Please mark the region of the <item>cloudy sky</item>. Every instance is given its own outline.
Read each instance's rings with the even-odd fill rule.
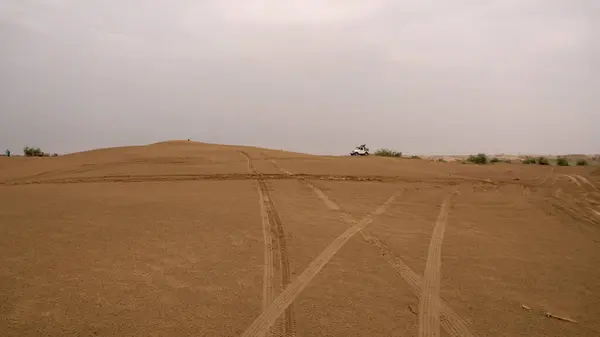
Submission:
[[[600,0],[421,0],[85,0],[0,0],[0,147],[20,151],[25,144],[60,153],[110,146],[150,143],[170,139],[187,139],[217,143],[253,145],[312,153],[344,154],[363,142],[372,148],[389,147],[409,153],[600,153]]]

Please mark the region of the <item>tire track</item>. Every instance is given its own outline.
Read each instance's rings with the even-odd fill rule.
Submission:
[[[263,228],[263,235],[265,247],[264,252],[264,264],[263,287],[263,310],[271,303],[274,297],[273,283],[274,273],[274,263],[273,240],[271,234],[271,227],[267,212],[265,208],[264,197],[260,188],[258,189],[259,196],[259,202],[261,210],[261,215]]]
[[[441,250],[448,214],[450,202],[450,197],[443,202],[443,204],[435,226],[428,252],[428,256],[422,283],[419,305],[419,337],[436,337],[440,336],[440,291],[441,269]]]
[[[331,181],[374,182],[393,182],[416,183],[433,183],[439,185],[455,185],[462,181],[455,179],[409,179],[399,176],[375,176],[367,175],[363,176],[345,175],[303,174],[270,174],[254,172],[255,173],[217,173],[195,174],[170,174],[166,173],[162,174],[121,174],[89,176],[37,179],[30,178],[24,179],[12,179],[0,181],[0,185],[7,186],[38,184],[68,184],[91,183],[121,183],[154,182],[193,181],[211,181],[234,180],[274,180],[305,179]],[[511,185],[518,184],[513,182],[502,182],[501,184]]]
[[[598,191],[598,188],[593,184],[586,178],[580,175],[574,174],[573,176],[577,178],[578,178],[585,184],[589,185],[594,191]]]
[[[120,183],[151,182],[155,181],[159,182],[207,180],[217,181],[226,180],[252,180],[263,179],[268,180],[295,179],[310,179],[340,181],[383,181],[424,182],[415,180],[406,180],[402,177],[382,176],[362,176],[340,175],[304,174],[298,174],[293,176],[285,174],[241,173],[227,173],[223,174],[215,173],[209,174],[147,174],[125,175],[120,174],[110,175],[72,177],[39,179],[15,179],[0,181],[0,185],[12,186],[17,185],[44,184],[66,184],[89,183]],[[437,181],[441,184],[443,183],[452,184],[452,182]]]
[[[284,173],[288,175],[292,175],[292,173],[291,172],[284,169],[280,166],[279,166],[275,160],[272,159],[270,160],[274,165],[278,169]]]
[[[376,237],[369,234],[361,232],[365,240],[379,248],[381,254],[384,258],[400,275],[409,286],[410,289],[419,299],[421,294],[422,278],[415,273],[404,261],[394,255],[394,254],[386,245],[379,241]],[[440,322],[442,327],[447,331],[450,336],[457,337],[473,337],[475,336],[469,327],[468,323],[455,312],[446,301],[440,299]]]
[[[249,155],[245,152],[244,151],[240,151],[243,157],[244,156],[247,161],[248,169],[252,174],[257,174],[257,172],[254,167],[252,161],[252,160]]]
[[[276,167],[278,169],[288,176],[295,176],[295,178],[305,184],[314,191],[321,200],[325,203],[328,208],[335,210],[340,210],[339,206],[330,200],[322,191],[322,190],[309,181],[293,174],[293,173],[284,169],[277,164],[275,160],[270,160]]]
[[[585,190],[581,184],[575,177],[571,175],[566,175],[566,174],[562,176],[568,177],[572,182],[573,182],[579,186],[577,187],[581,187],[580,188]]]
[[[263,193],[262,183],[261,185],[259,181],[258,195],[259,193],[259,202],[261,210],[262,225],[264,242],[264,264],[263,287],[263,311],[274,300],[274,279],[275,255],[273,247],[273,238],[271,234],[272,231],[267,202],[266,204],[265,200],[266,197]],[[249,171],[254,174],[256,173],[251,160],[248,154],[244,152],[239,152],[244,156],[247,161]]]
[[[264,181],[258,181],[259,188],[263,197],[263,204],[264,204],[271,228],[274,232],[277,245],[277,254],[281,280],[281,288],[283,289],[289,285],[291,281],[291,273],[288,252],[283,225],[281,220],[276,210],[266,184]],[[284,316],[284,336],[293,336],[295,329],[295,314],[292,306],[290,306],[285,309]]]
[[[373,221],[373,217],[384,213],[389,206],[395,199],[398,194],[394,194],[376,210],[348,229],[339,236],[323,251],[316,257],[295,281],[288,285],[280,295],[261,314],[244,332],[241,336],[245,337],[256,336],[263,336],[285,310],[313,279],[340,249],[344,246],[347,241]]]
[[[585,186],[578,184],[583,192],[583,198],[578,200],[571,194],[571,201],[566,201],[565,198],[561,198],[562,204],[568,203],[565,205],[556,206],[561,210],[572,218],[592,224],[596,226],[600,225],[600,212],[598,206],[600,203],[598,198],[600,195],[599,191],[594,184],[593,184],[586,178],[580,175],[575,174],[568,176],[573,180],[577,181],[581,180],[584,185],[588,185],[593,190],[591,190]]]
[[[422,278],[411,269],[402,259],[398,257],[384,244],[376,237],[367,231],[361,230],[361,235],[366,242],[375,246],[378,248],[382,256],[402,278],[408,285],[413,294],[419,298],[421,295]],[[446,301],[440,298],[441,326],[453,337],[473,337],[475,336],[469,327],[468,323],[455,312]],[[303,179],[298,179],[314,190],[316,194],[328,208],[335,211],[339,211],[340,207],[334,202],[329,199],[318,187]],[[344,221],[350,225],[355,225],[356,223],[352,216],[345,212],[341,212],[340,216]],[[272,160],[273,164],[278,168],[283,171],[275,161]],[[287,175],[292,173],[284,171]]]
[[[578,222],[590,224],[596,226],[600,225],[600,221],[595,216],[592,211],[590,214],[588,211],[594,210],[588,202],[588,204],[580,202],[573,196],[559,188],[553,193],[554,199],[550,199],[550,205],[554,209],[559,211],[568,217]]]
[[[264,179],[258,178],[259,193],[263,220],[263,233],[265,241],[265,261],[263,285],[263,311],[267,309],[273,302],[275,298],[275,268],[279,269],[280,287],[278,292],[286,288],[291,283],[291,271],[284,227],[275,206],[267,185]],[[279,330],[281,335],[286,336],[295,336],[296,324],[295,314],[293,306],[287,306],[283,314],[283,321],[281,326],[274,326],[265,332],[277,334],[275,330]],[[248,163],[248,170],[254,174],[258,174],[249,155],[242,151],[241,153],[246,159]],[[273,249],[274,244],[278,249]]]

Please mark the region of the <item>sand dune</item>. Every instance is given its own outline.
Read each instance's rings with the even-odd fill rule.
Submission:
[[[50,158],[0,158],[0,296],[0,330],[3,336],[449,336],[593,336],[600,334],[600,174],[592,167],[545,167],[533,165],[468,165],[396,158],[316,156],[261,148],[198,143],[185,140],[89,151]]]

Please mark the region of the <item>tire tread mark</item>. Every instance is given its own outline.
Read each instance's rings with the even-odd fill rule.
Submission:
[[[448,198],[443,203],[431,238],[425,270],[423,278],[419,303],[419,337],[440,337],[440,296],[441,264],[441,250],[444,233],[447,221],[450,199]]]
[[[327,207],[333,210],[340,210],[339,206],[333,202],[324,194],[322,190],[315,185],[309,181],[300,177],[296,177],[296,179],[302,182],[314,191],[321,200],[325,203]],[[285,174],[289,176],[295,176],[292,172],[286,170],[279,166],[275,160],[270,161],[281,171]]]
[[[263,198],[269,221],[271,225],[271,230],[274,232],[277,245],[278,258],[281,277],[282,289],[288,286],[291,281],[291,275],[288,251],[285,237],[285,233],[282,222],[277,212],[265,181],[259,181],[259,185]],[[291,336],[295,335],[295,315],[292,305],[286,308],[284,315],[284,336]]]
[[[273,303],[274,295],[273,282],[274,280],[274,265],[276,259],[280,271],[281,289],[284,289],[291,281],[291,275],[288,251],[285,236],[285,232],[283,224],[277,211],[265,179],[258,178],[259,193],[263,215],[266,219],[267,227],[263,226],[265,241],[266,256],[265,265],[265,278],[263,286],[263,310]],[[275,330],[281,330],[281,335],[290,337],[295,336],[296,325],[295,312],[293,306],[288,306],[284,312],[282,325],[269,329],[268,333],[275,334]],[[239,151],[246,159],[248,163],[248,169],[252,174],[257,174],[251,158],[245,151]],[[277,250],[272,249],[275,243]]]
[[[259,200],[261,211],[262,224],[264,244],[264,256],[263,289],[263,301],[262,310],[265,310],[272,302],[275,297],[274,281],[275,275],[275,254],[274,247],[275,243],[272,236],[272,223],[269,216],[268,206],[265,200],[268,197],[263,194],[263,189],[260,181],[258,181],[258,188]],[[266,334],[267,336],[282,335],[283,330],[283,326],[272,326]],[[252,164],[251,159],[246,152],[241,152],[247,161],[248,165],[248,170],[255,175],[256,172]]]
[[[263,309],[267,307],[272,301],[274,297],[273,291],[274,263],[273,240],[271,236],[271,227],[267,212],[265,208],[264,197],[260,188],[258,189],[259,197],[259,201],[261,209],[261,213],[263,228],[263,235],[265,247],[264,252],[264,266],[263,289]]]
[[[598,191],[598,188],[593,184],[586,178],[580,175],[576,174],[572,175],[574,176],[580,180],[585,184],[591,186],[593,190]]]
[[[379,248],[381,254],[384,258],[400,275],[408,285],[410,289],[417,297],[421,297],[421,288],[422,280],[404,261],[399,258],[394,256],[393,252],[373,235],[365,231],[360,231],[361,235],[366,242]],[[441,325],[452,337],[473,337],[474,335],[471,331],[466,321],[459,316],[445,301],[441,300]],[[346,222],[350,224],[356,223],[348,213],[342,213],[341,217]],[[327,207],[333,210],[340,209],[336,204],[336,208]],[[325,200],[321,200],[326,204]]]
[[[419,298],[421,294],[421,290],[422,278],[415,273],[403,260],[395,256],[391,250],[376,237],[369,233],[361,232],[365,241],[379,248],[381,254],[390,265],[396,270],[409,286],[410,290]],[[455,312],[446,301],[440,299],[440,322],[442,327],[453,337],[473,337],[475,336],[469,327],[468,323]]]
[[[249,172],[250,172],[253,174],[257,174],[257,172],[253,165],[251,157],[244,151],[240,151],[241,155],[244,156],[247,161],[248,167]]]
[[[267,309],[263,311],[247,329],[243,332],[242,337],[259,336],[263,336],[277,319],[294,300],[314,278],[331,259],[345,244],[351,237],[371,223],[374,215],[382,214],[396,198],[397,193],[395,193],[373,213],[368,215],[353,226],[349,228],[336,238],[333,241],[329,246],[322,251],[296,279],[285,288]]]
[[[421,294],[421,287],[422,279],[401,259],[395,256],[393,252],[375,236],[364,231],[360,231],[361,235],[366,242],[379,248],[381,254],[385,259],[400,275],[408,285],[413,294],[419,297]],[[441,326],[453,337],[474,337],[474,334],[469,327],[468,323],[455,312],[445,300],[441,299]],[[303,179],[298,179],[314,190],[317,195],[329,209],[337,211],[341,209],[339,206],[328,198],[325,193],[313,184]],[[345,212],[341,212],[340,216],[344,221],[350,225],[355,225],[356,223],[352,216]],[[291,176],[291,173],[282,169],[274,160],[271,160],[274,165],[285,173]]]
[[[579,187],[585,190],[579,181],[575,177],[571,175],[566,175],[566,174],[562,176],[568,177],[572,182],[573,182],[579,186],[577,187]]]
[[[275,160],[271,159],[270,161],[274,164],[275,167],[284,173],[288,175],[292,175],[292,173],[291,172],[286,170],[279,165]]]
[[[187,174],[183,173],[179,174],[162,174],[119,174],[88,176],[55,178],[51,178],[35,180],[23,179],[10,179],[0,181],[0,185],[7,186],[39,184],[72,184],[95,183],[125,183],[179,181],[212,181],[235,180],[250,180],[265,179],[274,180],[297,179],[310,179],[328,181],[372,182],[373,181],[382,182],[431,183],[447,185],[456,185],[457,181],[450,179],[409,179],[398,176],[376,176],[368,175],[360,176],[348,175],[300,174],[278,174],[256,173],[225,173]],[[504,184],[516,184],[511,182],[504,182]]]

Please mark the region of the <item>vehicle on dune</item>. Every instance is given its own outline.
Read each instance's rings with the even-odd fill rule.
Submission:
[[[364,156],[368,156],[369,154],[369,150],[366,146],[366,144],[362,144],[362,145],[356,147],[350,154],[352,156],[357,156],[355,155]]]

